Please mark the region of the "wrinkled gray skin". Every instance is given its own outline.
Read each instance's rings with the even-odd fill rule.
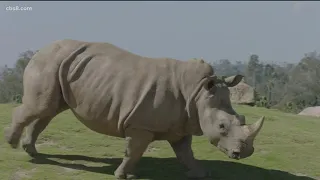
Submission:
[[[192,135],[205,135],[210,142],[231,158],[237,159],[246,158],[254,152],[253,141],[263,123],[263,118],[253,125],[245,125],[244,116],[238,115],[231,106],[228,87],[233,87],[241,81],[242,76],[238,75],[221,80],[215,77],[212,67],[203,61],[182,61],[166,58],[149,58],[136,55],[107,43],[93,43],[70,40],[61,40],[48,45],[39,51],[31,60],[25,70],[23,82],[24,86],[23,103],[14,109],[12,116],[12,125],[5,130],[5,138],[12,148],[17,148],[23,131],[26,126],[26,134],[22,142],[23,149],[31,156],[37,156],[35,143],[39,135],[56,115],[68,109],[86,126],[96,132],[106,135],[125,138],[127,142],[126,152],[122,162],[115,172],[115,176],[120,179],[129,179],[134,177],[135,165],[141,157],[149,144],[157,140],[165,140],[169,142],[181,163],[189,169],[187,173],[188,177],[204,177],[208,174],[198,163],[194,157],[191,147]]]

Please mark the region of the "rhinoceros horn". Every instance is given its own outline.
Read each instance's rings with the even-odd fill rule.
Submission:
[[[258,121],[250,125],[245,125],[244,124],[243,129],[245,133],[248,137],[253,139],[254,138],[255,138],[261,129],[263,125],[264,121],[264,116],[262,116]]]

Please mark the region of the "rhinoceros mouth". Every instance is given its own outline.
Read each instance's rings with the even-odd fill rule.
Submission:
[[[226,154],[229,158],[238,160],[241,159],[240,154],[240,152],[234,151],[230,154],[230,151],[227,149],[219,145],[217,146],[219,150]]]
[[[217,146],[219,150],[226,154],[228,154],[228,150],[220,145],[218,144]]]

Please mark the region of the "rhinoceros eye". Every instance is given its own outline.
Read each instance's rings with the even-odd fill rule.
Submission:
[[[220,134],[225,135],[223,136],[227,135],[227,130],[225,124],[221,123],[220,125],[219,123]]]

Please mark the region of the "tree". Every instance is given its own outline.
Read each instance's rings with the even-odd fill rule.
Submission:
[[[21,103],[23,94],[23,74],[26,67],[30,60],[33,56],[36,53],[32,51],[25,51],[19,55],[19,59],[16,62],[13,68],[8,68],[10,67],[6,66],[1,70],[0,75],[1,79],[0,80],[0,103],[16,102]]]
[[[248,84],[249,84],[255,88],[256,88],[256,84],[257,84],[256,80],[257,76],[257,73],[260,68],[261,71],[261,66],[259,62],[259,56],[255,54],[253,54],[252,56],[251,54],[247,67],[246,71],[246,75],[247,79],[246,77]]]

